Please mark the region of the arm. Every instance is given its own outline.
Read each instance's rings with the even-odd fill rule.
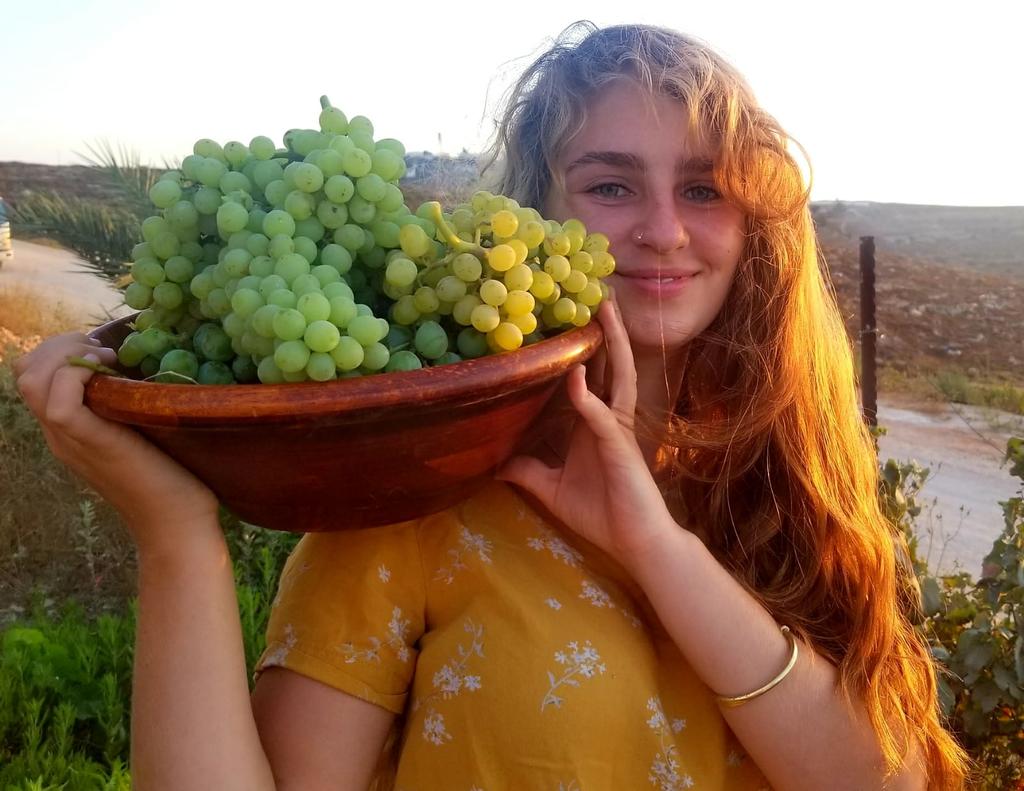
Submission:
[[[217,502],[212,493],[189,473],[129,428],[100,419],[83,405],[84,386],[93,372],[65,364],[68,356],[77,354],[112,365],[115,355],[76,333],[50,339],[15,364],[18,388],[40,423],[52,452],[118,510],[137,549],[139,565],[139,607],[133,680],[132,767],[134,787],[146,791],[204,788],[257,790],[274,789],[365,788],[365,779],[375,763],[393,715],[321,685],[275,684],[259,697],[264,714],[259,730],[248,692],[242,637],[230,558],[217,519]],[[307,736],[310,712],[320,712],[318,740],[284,739],[289,732]]]
[[[846,707],[835,687],[839,671],[829,662],[801,642],[798,662],[789,675],[775,688],[741,706],[722,709],[723,716],[756,763],[779,791],[790,789],[889,789],[901,791],[926,788],[921,766],[908,767],[883,787],[881,754],[863,706]],[[665,628],[699,676],[719,695],[739,695],[759,687],[783,669],[790,655],[789,644],[771,615],[722,567],[696,537],[673,522],[662,530],[663,540],[630,566]]]

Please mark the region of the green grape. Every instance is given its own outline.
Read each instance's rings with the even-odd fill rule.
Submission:
[[[318,253],[316,243],[312,240],[305,236],[296,236],[294,240],[294,251],[303,257],[311,264],[315,261]]]
[[[320,352],[314,352],[309,355],[309,359],[305,368],[305,372],[309,379],[319,382],[323,382],[332,380],[336,378],[336,365],[333,359],[329,354]]]
[[[467,327],[460,332],[456,340],[456,345],[460,354],[463,358],[470,359],[474,359],[486,355],[489,351],[486,337],[483,333],[471,327]]]
[[[342,153],[344,170],[347,175],[353,178],[360,178],[369,174],[372,168],[372,160],[370,154],[359,148],[353,148]]]
[[[137,282],[133,282],[125,289],[124,296],[125,304],[134,309],[139,310],[147,308],[152,302],[152,288]]]
[[[390,353],[385,345],[376,342],[364,347],[364,358],[362,364],[362,368],[369,371],[378,371],[384,369],[390,358]]]
[[[411,286],[415,280],[419,270],[414,262],[406,258],[394,258],[387,266],[385,277],[386,282],[399,287]]]
[[[324,200],[319,203],[317,207],[316,214],[317,218],[321,223],[325,229],[335,230],[342,227],[348,221],[348,208],[343,204],[339,204]]]
[[[400,350],[391,355],[384,369],[387,373],[415,370],[420,369],[424,366],[416,354],[407,350]]]
[[[327,181],[332,177],[342,174],[344,169],[343,158],[340,153],[329,148],[314,152],[320,154],[315,164],[319,167]]]
[[[265,299],[269,299],[270,295],[275,291],[279,289],[287,289],[287,283],[281,276],[274,274],[269,274],[261,277],[259,289],[260,293]]]
[[[135,367],[139,365],[146,356],[146,353],[137,342],[139,332],[133,332],[127,336],[118,350],[117,355],[119,363],[126,367]]]
[[[378,219],[371,225],[371,231],[374,237],[375,244],[382,249],[394,249],[399,247],[399,241],[400,227],[395,223]]]
[[[333,243],[324,246],[320,253],[320,259],[323,264],[330,266],[343,275],[347,273],[351,268],[353,263],[352,256],[347,248],[337,243]]]
[[[275,259],[279,259],[287,255],[295,252],[295,244],[293,239],[290,235],[280,234],[271,238],[269,243],[267,252],[269,256]]]
[[[399,187],[394,184],[388,183],[385,188],[385,195],[378,203],[378,208],[383,212],[408,212],[408,208],[404,203],[404,197]]]
[[[268,203],[276,209],[283,209],[284,202],[291,189],[287,183],[282,179],[278,179],[268,183],[264,189],[264,194]]]
[[[240,340],[246,331],[246,320],[234,312],[230,312],[222,317],[221,324],[225,332],[232,340],[232,348],[238,353],[242,353],[241,349],[236,348],[235,340]]]
[[[426,232],[420,227],[414,224],[409,224],[400,228],[399,235],[400,246],[403,252],[412,258],[419,258],[425,256],[431,250],[430,240],[427,236]]]
[[[273,291],[267,298],[267,303],[276,305],[286,309],[294,308],[297,302],[297,297],[290,289],[284,288]]]
[[[189,285],[190,291],[197,299],[205,299],[215,287],[212,274],[206,271],[202,271],[192,278]]]
[[[153,288],[152,296],[154,304],[167,309],[173,309],[181,305],[184,299],[184,295],[180,286],[175,283],[165,281]]]
[[[268,384],[281,384],[284,380],[282,372],[275,363],[273,356],[269,356],[262,359],[259,363],[257,369],[257,375],[261,383]]]
[[[180,200],[165,210],[165,217],[173,229],[182,228],[187,228],[197,225],[199,218],[199,214],[193,203],[188,200]]]
[[[347,204],[350,218],[356,223],[364,226],[369,224],[374,218],[376,214],[376,205],[367,201],[357,194],[353,196]]]
[[[343,175],[333,175],[324,183],[324,193],[329,200],[338,204],[345,204],[352,198],[355,193],[355,186],[351,179]]]
[[[427,359],[437,359],[448,351],[448,337],[441,325],[433,321],[426,321],[421,324],[415,333],[414,344],[417,352]]]
[[[370,173],[357,179],[356,184],[356,191],[358,195],[368,202],[375,203],[383,199],[386,193],[386,185],[385,180],[375,173]]]
[[[543,225],[535,220],[530,220],[525,223],[520,224],[517,233],[517,238],[523,242],[530,249],[540,247],[546,238],[545,230]]]
[[[326,320],[330,316],[331,308],[329,300],[318,290],[305,293],[298,297],[296,308],[303,316],[306,322],[309,323],[319,320]]]
[[[269,249],[269,238],[263,233],[257,232],[250,234],[245,243],[245,247],[253,257],[267,256]]]
[[[467,290],[466,283],[459,278],[453,275],[443,277],[435,288],[438,298],[444,302],[448,302],[452,303],[456,302],[466,295]]]
[[[340,109],[329,106],[321,110],[319,121],[320,128],[322,132],[334,134],[344,134],[348,131],[349,125],[348,119]]]
[[[293,190],[286,197],[284,203],[284,209],[297,221],[303,220],[309,218],[313,213],[316,208],[316,203],[313,196],[299,190]]]
[[[358,130],[354,131],[350,129],[349,136],[356,148],[365,152],[371,158],[370,162],[372,168],[372,155],[375,150],[375,143],[373,140],[372,135]]]
[[[252,315],[258,309],[264,305],[264,300],[258,291],[252,289],[239,287],[231,296],[231,304],[233,312],[244,319]]]
[[[262,161],[270,160],[275,156],[276,146],[271,138],[264,136],[255,136],[250,142],[249,149],[255,158]]]
[[[412,341],[413,336],[412,331],[407,327],[396,324],[390,325],[388,333],[383,340],[384,343],[392,354],[403,349],[407,348]]]
[[[243,277],[248,273],[250,264],[252,257],[248,250],[237,248],[238,249],[228,250],[224,256],[222,263],[225,273],[232,279],[237,279]]]
[[[329,354],[340,371],[353,371],[362,365],[365,354],[363,346],[350,336],[342,336]]]
[[[159,373],[155,378],[156,381],[164,383],[176,383],[195,379],[198,374],[199,364],[194,354],[186,350],[178,349],[173,349],[163,354],[160,360]]]
[[[402,165],[402,156],[387,148],[382,148],[378,145],[375,149],[371,157],[372,165],[372,174],[378,175],[383,181],[388,182],[397,179]]]
[[[180,200],[182,194],[181,187],[173,181],[169,180],[159,180],[149,189],[149,195],[150,199],[157,207],[166,209],[172,206]]]
[[[303,336],[305,344],[313,351],[326,353],[331,351],[339,342],[340,334],[338,327],[326,320],[313,320],[308,325]]]
[[[464,326],[470,326],[472,311],[478,306],[483,304],[479,297],[473,294],[468,294],[458,300],[453,307],[452,316],[459,325]]]
[[[221,317],[226,315],[230,310],[230,299],[226,292],[223,288],[214,288],[207,297],[207,302],[213,312],[215,317]]]
[[[351,224],[346,224],[334,232],[334,242],[343,247],[351,253],[356,253],[363,245],[366,239],[366,235],[363,229],[357,225]]]
[[[311,275],[315,276],[319,282],[321,287],[325,286],[333,282],[337,282],[341,280],[341,276],[337,269],[325,264],[321,264],[313,267],[311,271]]]
[[[232,370],[225,363],[216,361],[208,361],[203,363],[199,366],[196,378],[198,383],[204,385],[219,385],[234,384],[235,380]]]
[[[291,283],[294,279],[300,275],[309,273],[311,268],[308,259],[297,253],[291,253],[285,255],[278,259],[275,265],[274,273],[284,278],[286,282]]]
[[[306,237],[315,243],[321,241],[325,235],[325,229],[322,223],[316,217],[311,217],[296,223],[296,229],[295,233],[296,237]]]
[[[358,315],[350,319],[346,327],[348,335],[353,338],[365,347],[375,343],[385,336],[380,332],[381,328],[376,318],[371,315]]]
[[[196,169],[203,157],[196,154],[190,154],[183,159],[181,165],[181,170],[185,178],[191,181],[197,181]]]
[[[310,273],[299,275],[292,282],[289,287],[295,293],[296,297],[300,297],[308,293],[320,293],[321,287],[318,278],[310,272]]]
[[[411,325],[419,320],[421,314],[416,306],[414,298],[410,295],[406,295],[399,298],[392,308],[391,314],[394,321],[402,325]]]
[[[294,236],[296,225],[294,218],[286,212],[281,210],[275,209],[267,214],[263,222],[262,232],[271,239],[280,234],[289,237]]]
[[[309,360],[310,351],[304,342],[300,340],[287,340],[278,346],[273,355],[274,362],[283,373],[294,373],[304,369]]]
[[[252,329],[261,336],[267,338],[271,338],[275,337],[273,325],[273,319],[283,308],[273,304],[264,304],[257,309],[252,315],[251,322]]]
[[[242,356],[236,356],[231,363],[231,370],[236,381],[240,383],[249,383],[258,381],[258,372],[257,365],[250,356],[244,355]]]
[[[217,159],[207,157],[197,164],[196,169],[196,176],[198,181],[207,187],[214,188],[219,185],[220,180],[227,171],[227,169],[223,162]]]
[[[248,212],[242,205],[228,200],[219,207],[216,214],[218,227],[222,233],[230,234],[244,229],[248,223]]]
[[[166,279],[166,270],[156,259],[142,259],[137,261],[132,265],[131,272],[134,281],[150,288],[152,288],[161,283]]]
[[[354,301],[354,293],[348,283],[343,280],[339,280],[338,282],[330,283],[324,286],[322,290],[324,294],[328,299],[332,299],[337,296],[343,296]]]
[[[463,358],[454,352],[447,352],[433,363],[433,366],[437,366],[451,364],[461,362]]]
[[[226,195],[236,192],[252,193],[252,184],[247,176],[240,172],[230,171],[223,175],[218,185],[221,192]]]
[[[161,258],[167,259],[179,253],[180,249],[180,242],[176,235],[172,232],[161,232],[151,243],[153,251]]]
[[[451,265],[454,275],[468,283],[473,283],[480,279],[482,272],[482,265],[479,259],[475,256],[469,253],[461,253],[454,258]]]
[[[391,138],[384,138],[376,142],[376,147],[378,150],[385,149],[392,151],[400,158],[404,157],[406,153],[405,147],[399,140]]]
[[[205,138],[197,140],[193,147],[193,152],[200,157],[212,157],[226,162],[222,146],[211,139]]]
[[[305,331],[307,322],[304,314],[293,308],[286,308],[279,311],[272,319],[272,325],[275,335],[283,341],[293,341],[302,337]]]

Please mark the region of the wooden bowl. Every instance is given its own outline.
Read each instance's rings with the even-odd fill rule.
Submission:
[[[272,529],[305,532],[360,528],[397,522],[438,512],[471,495],[488,480],[496,467],[512,455],[570,368],[592,356],[602,342],[602,328],[594,322],[517,351],[438,367],[320,383],[213,386],[146,382],[95,374],[86,388],[85,403],[99,416],[130,425],[204,481],[238,518]],[[130,330],[128,316],[103,325],[89,335],[116,349]]]

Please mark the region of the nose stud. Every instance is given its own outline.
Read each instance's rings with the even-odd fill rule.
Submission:
[[[632,241],[637,244],[642,244],[644,233],[642,229],[638,231],[634,231],[632,235]]]

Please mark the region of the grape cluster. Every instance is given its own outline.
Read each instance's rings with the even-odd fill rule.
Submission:
[[[590,233],[575,219],[559,225],[508,198],[481,192],[446,216],[434,201],[411,212],[398,185],[405,171],[404,146],[394,139],[374,140],[372,123],[362,115],[349,119],[323,97],[318,130],[289,130],[280,149],[268,137],[255,137],[248,144],[200,139],[178,169],[165,173],[149,192],[158,212],[142,223],[143,241],[133,249],[132,282],[125,291],[125,303],[141,312],[118,352],[120,362],[160,381],[190,381],[202,384],[319,381],[443,364],[537,342],[545,331],[585,324],[608,290],[601,280],[615,268],[606,237]]]

